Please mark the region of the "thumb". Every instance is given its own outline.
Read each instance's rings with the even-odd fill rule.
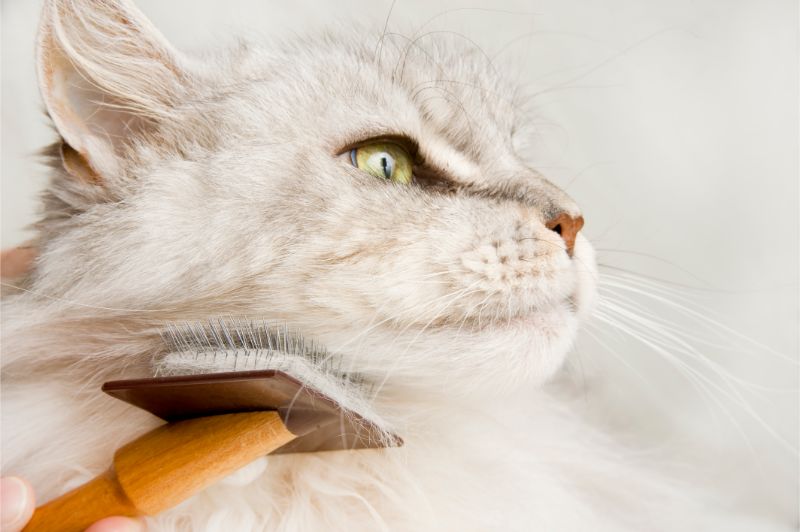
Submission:
[[[19,532],[30,519],[33,513],[35,504],[34,494],[30,484],[20,478],[14,477],[5,477],[0,480],[0,529],[3,532]]]
[[[85,532],[144,532],[144,525],[140,520],[124,517],[109,517],[97,522],[88,528]]]

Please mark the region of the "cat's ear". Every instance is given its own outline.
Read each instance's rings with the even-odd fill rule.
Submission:
[[[63,139],[62,154],[67,172],[81,179],[100,181],[115,174],[119,167],[119,157],[130,143],[162,120],[168,119],[177,101],[184,96],[187,76],[186,61],[163,37],[139,10],[127,0],[46,0],[39,29],[37,47],[37,67],[40,89],[49,114]]]

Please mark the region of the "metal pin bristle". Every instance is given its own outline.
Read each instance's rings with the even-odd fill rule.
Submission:
[[[343,357],[335,356],[325,350],[317,340],[308,339],[285,323],[270,323],[265,320],[254,320],[232,317],[218,318],[204,322],[166,323],[160,333],[169,354],[193,361],[192,367],[203,368],[208,364],[215,370],[227,368],[234,371],[261,369],[282,369],[288,364],[303,363],[337,379],[352,383],[359,383],[363,380],[359,376],[343,373]]]

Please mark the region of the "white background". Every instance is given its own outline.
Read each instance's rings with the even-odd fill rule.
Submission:
[[[601,250],[600,261],[694,288],[688,296],[731,329],[769,347],[758,347],[717,328],[719,346],[700,349],[739,379],[770,389],[747,396],[759,419],[796,447],[798,366],[783,361],[773,351],[798,360],[798,3],[793,0],[558,0],[482,2],[398,0],[389,20],[388,30],[411,34],[432,18],[424,30],[459,31],[479,45],[501,65],[506,58],[518,58],[520,79],[541,93],[536,98],[542,118],[538,141],[542,171],[575,197],[585,210],[586,232]],[[797,460],[741,406],[719,398],[733,416],[698,391],[674,367],[640,343],[608,335],[604,340],[615,352],[613,356],[587,335],[579,341],[575,368],[612,377],[598,380],[597,410],[607,405],[633,404],[619,422],[643,429],[651,443],[692,441],[687,450],[707,444],[713,450],[697,459],[719,483],[742,495],[741,503],[787,524],[797,522]],[[3,0],[2,9],[2,245],[7,248],[32,236],[24,227],[34,220],[37,192],[43,185],[45,172],[34,153],[54,137],[42,111],[35,82],[33,46],[40,1]],[[389,1],[293,2],[230,0],[139,0],[138,5],[177,46],[188,50],[228,44],[234,34],[282,36],[358,20],[380,31],[390,7]],[[697,318],[674,317],[685,334],[708,337]],[[658,409],[668,403],[672,414]]]

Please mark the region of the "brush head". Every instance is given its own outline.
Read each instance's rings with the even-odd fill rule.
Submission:
[[[272,453],[311,452],[327,450],[374,448],[401,445],[401,440],[354,412],[343,409],[338,403],[283,372],[272,370],[163,377],[147,379],[112,381],[104,384],[102,390],[114,397],[146,410],[167,421],[171,421],[222,414],[259,411],[277,411],[288,430],[299,437]]]
[[[164,353],[155,360],[156,378],[106,382],[102,390],[110,395],[146,410],[167,421],[230,413],[270,410],[278,412],[287,428],[299,437],[274,452],[279,453],[386,447],[399,445],[403,442],[370,416],[369,400],[370,387],[362,377],[341,371],[341,363],[318,345],[283,326],[278,327],[262,322],[227,319],[202,324],[168,325],[162,335],[165,346]]]

